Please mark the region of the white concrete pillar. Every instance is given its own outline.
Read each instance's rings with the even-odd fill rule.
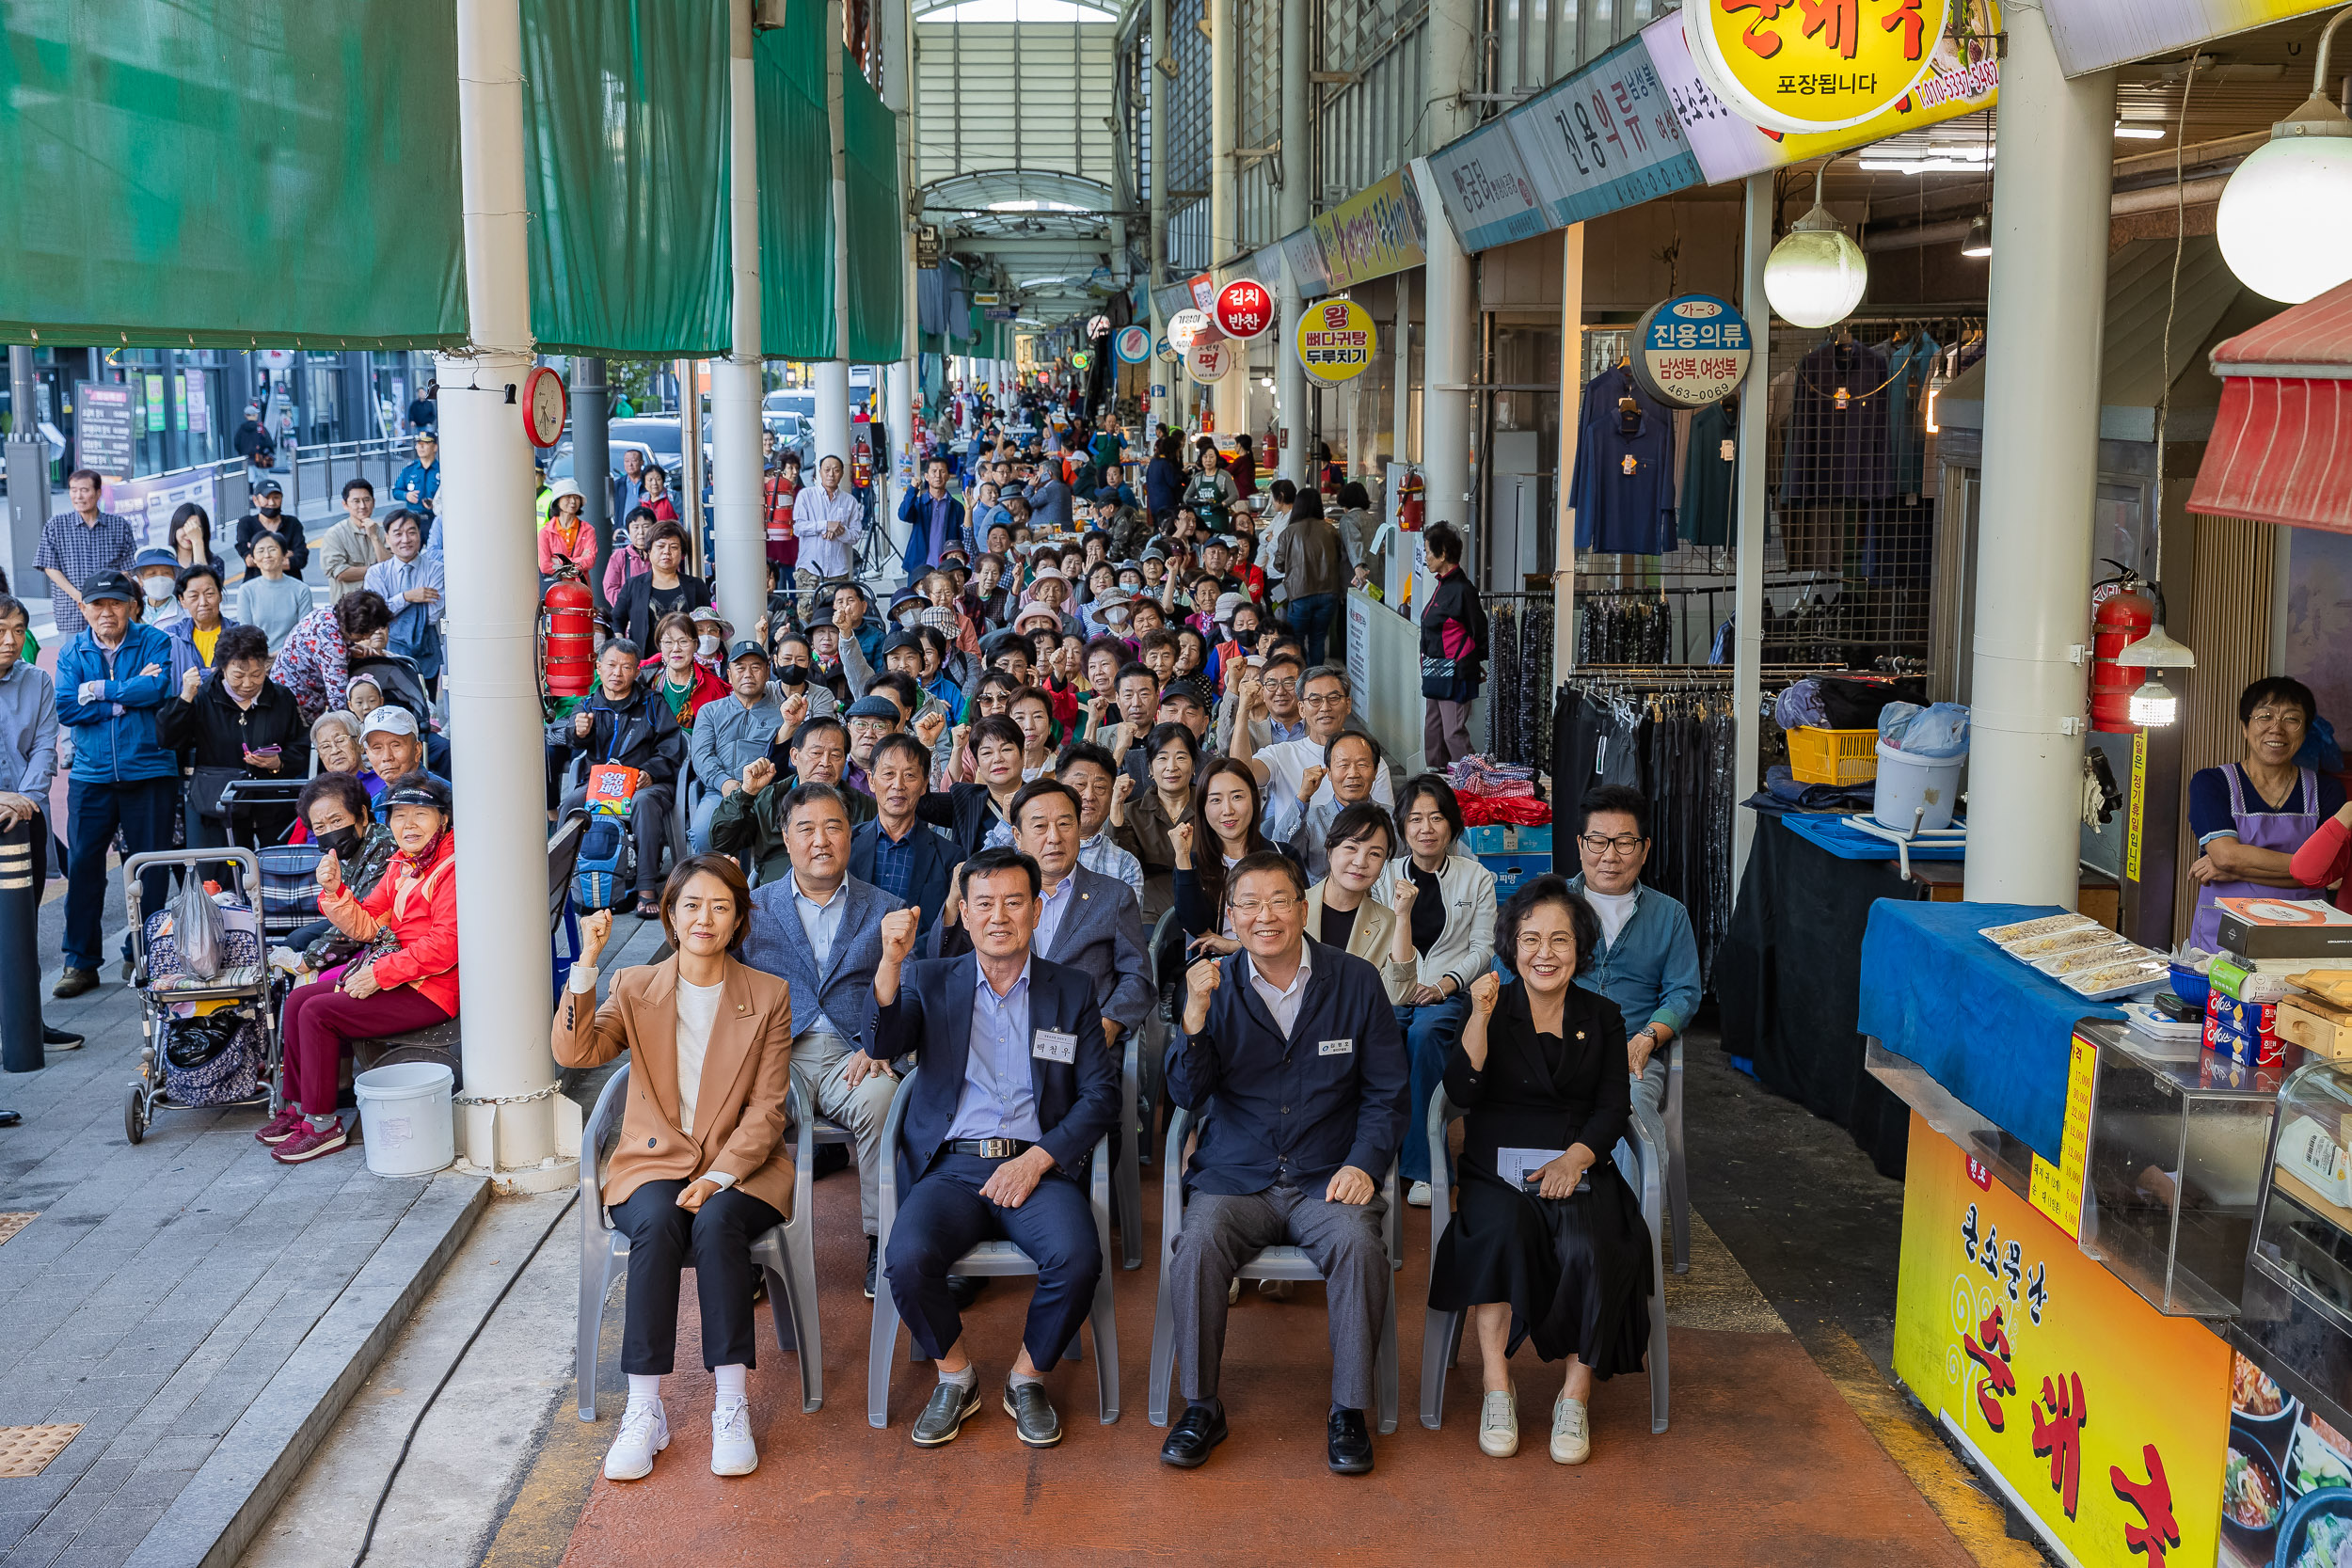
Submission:
[[[832,171],[831,198],[833,206],[834,234],[832,279],[835,356],[815,364],[816,457],[839,456],[847,468],[850,459],[850,422],[849,409],[849,270],[847,239],[846,148],[841,47],[843,35],[841,0],[827,0],[825,35],[827,98]],[[813,471],[807,482],[816,483]]]
[[[731,356],[712,362],[714,594],[720,612],[739,634],[747,637],[765,609],[768,585],[761,498],[762,368],[757,168],[751,0],[729,0],[729,235],[733,290]]]
[[[1450,522],[1469,535],[1472,474],[1470,383],[1473,325],[1470,264],[1437,200],[1435,182],[1425,159],[1415,159],[1409,166],[1426,212],[1436,219],[1427,225],[1424,318],[1426,335],[1422,384],[1423,451],[1427,522]]]
[[[1150,404],[1151,434],[1156,437],[1158,424],[1181,422],[1176,389],[1179,366],[1164,363],[1156,357],[1156,345],[1167,333],[1167,321],[1154,291],[1168,283],[1168,157],[1169,78],[1157,66],[1169,55],[1169,0],[1150,0],[1149,62],[1146,69],[1150,176],[1147,285],[1152,292],[1151,319],[1155,353],[1151,364],[1152,385],[1168,388],[1165,394],[1154,398]]]
[[[1284,238],[1306,227],[1312,216],[1312,194],[1318,174],[1312,154],[1309,74],[1316,60],[1310,42],[1309,0],[1283,0],[1279,134],[1281,138],[1279,230]],[[1284,436],[1280,473],[1302,490],[1309,486],[1312,470],[1307,449],[1310,386],[1295,348],[1295,336],[1304,300],[1285,252],[1278,278],[1263,280],[1280,291],[1280,316],[1275,342],[1279,415]]]
[[[2076,905],[2085,670],[2069,654],[2087,642],[2112,172],[2115,77],[2111,71],[2065,79],[2042,9],[2013,8],[2005,12],[2009,39],[1998,119],[1987,341],[2000,346],[1988,362],[1974,640],[1965,896],[1971,901]]]
[[[919,303],[913,230],[902,216],[898,244],[902,310],[900,355],[884,378],[883,418],[889,434],[890,451],[877,455],[886,474],[880,492],[893,515],[903,485],[920,483],[911,469],[917,450],[915,407],[919,400]],[[891,0],[878,8],[883,38],[882,102],[895,114],[895,148],[903,212],[915,190],[917,171],[914,156],[916,108],[912,91],[913,24],[911,0]],[[910,471],[902,480],[901,467]]]
[[[1752,356],[1738,412],[1737,518],[1734,597],[1734,800],[1743,800],[1759,785],[1760,702],[1764,605],[1763,579],[1767,546],[1766,452],[1769,436],[1771,309],[1764,292],[1764,269],[1772,245],[1774,178],[1766,172],[1746,181],[1740,305],[1752,334]],[[1756,813],[1734,807],[1733,875],[1735,891],[1743,879],[1756,832]]]
[[[547,901],[547,823],[538,788],[514,785],[544,775],[536,644],[537,564],[532,531],[533,454],[516,404],[535,357],[530,317],[519,0],[456,0],[461,184],[469,350],[437,356],[446,497],[469,546],[452,555],[446,589],[447,689],[453,754],[464,1081],[456,1120],[462,1163],[522,1190],[555,1190],[576,1180],[580,1114],[559,1096],[549,1043],[552,984]]]
[[[1566,503],[1577,459],[1583,374],[1581,328],[1583,305],[1584,225],[1579,223],[1563,231],[1563,282],[1560,436],[1557,459],[1553,667],[1556,678],[1564,677],[1574,668],[1576,639],[1575,615],[1576,517]]]
[[[1218,267],[1241,248],[1236,150],[1238,143],[1240,48],[1238,12],[1233,0],[1205,0],[1205,13],[1211,21],[1211,122],[1212,158],[1209,261],[1212,268]],[[1216,433],[1225,437],[1248,428],[1248,378],[1246,363],[1215,384],[1211,392]]]

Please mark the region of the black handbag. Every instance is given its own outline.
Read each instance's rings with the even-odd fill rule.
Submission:
[[[212,819],[226,821],[230,816],[220,799],[231,783],[249,776],[246,768],[229,767],[198,767],[193,769],[189,783],[190,798],[199,815]]]

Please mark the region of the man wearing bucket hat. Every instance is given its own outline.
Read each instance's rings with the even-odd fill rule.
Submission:
[[[255,1134],[281,1164],[306,1163],[346,1148],[349,1135],[336,1110],[341,1057],[353,1041],[421,1030],[454,1018],[459,1008],[456,885],[451,790],[430,775],[411,773],[391,784],[378,803],[400,850],[364,900],[344,885],[338,855],[326,852],[316,870],[320,912],[346,936],[365,945],[358,958],[290,993],[283,1011],[285,1108]],[[393,950],[376,953],[386,934],[397,941]]]
[[[1661,1108],[1668,1079],[1666,1048],[1688,1023],[1701,998],[1701,973],[1692,927],[1683,904],[1640,880],[1649,848],[1649,803],[1640,791],[1625,785],[1603,785],[1582,796],[1578,847],[1581,872],[1568,886],[1583,896],[1600,921],[1602,941],[1581,963],[1578,980],[1615,1001],[1633,1032],[1627,1042],[1633,1110],[1661,1148],[1665,1147]]]

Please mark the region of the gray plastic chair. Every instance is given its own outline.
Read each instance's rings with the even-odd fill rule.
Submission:
[[[1667,1087],[1661,1113],[1665,1134],[1664,1165],[1667,1201],[1672,1218],[1671,1270],[1677,1275],[1688,1274],[1690,1261],[1690,1214],[1684,1133],[1684,1041],[1678,1033],[1670,1047]]]
[[[1116,1422],[1120,1415],[1118,1357],[1110,1262],[1111,1160],[1106,1137],[1098,1140],[1090,1161],[1089,1196],[1103,1263],[1089,1320],[1096,1353],[1099,1419],[1104,1425]],[[896,1346],[901,1322],[885,1275],[877,1281],[869,1346],[868,1424],[878,1430],[888,1426],[888,1402]],[[885,1126],[880,1186],[880,1239],[885,1257],[898,1205],[896,1153],[902,1135],[904,1114],[918,1069],[906,1073],[895,1094]],[[981,1242],[955,1263],[951,1273],[967,1277],[1035,1276],[1037,1265],[1009,1239]],[[1080,1347],[1074,1336],[1064,1359],[1080,1360]],[[919,1362],[927,1358],[911,1344],[909,1360]]]
[[[1661,1154],[1634,1120],[1629,1120],[1629,1132],[1613,1153],[1622,1175],[1640,1193],[1643,1216],[1650,1230],[1653,1274],[1649,1346],[1645,1359],[1651,1393],[1653,1434],[1663,1433],[1668,1428],[1668,1356],[1663,1260],[1659,1240],[1662,1208]],[[1433,1431],[1440,1428],[1447,1370],[1457,1360],[1466,1314],[1431,1308],[1426,1313],[1422,1358],[1422,1425]],[[1452,1220],[1451,1187],[1443,1161],[1448,1123],[1466,1113],[1453,1104],[1441,1085],[1431,1096],[1427,1130],[1433,1151],[1433,1193],[1431,1206],[1431,1257],[1434,1269],[1438,1243]]]
[[[1115,1163],[1113,1198],[1114,1216],[1120,1242],[1120,1265],[1127,1270],[1139,1269],[1142,1261],[1143,1214],[1140,1175],[1140,1150],[1142,1140],[1139,1092],[1141,1050],[1151,1023],[1147,1015],[1146,1035],[1128,1035],[1124,1040],[1121,1068],[1121,1140]]]
[[[787,1094],[787,1116],[801,1130],[792,1216],[754,1240],[749,1250],[752,1261],[765,1272],[779,1350],[797,1353],[805,1412],[815,1413],[822,1405],[822,1354],[811,1230],[810,1127],[794,1090]],[[576,1370],[580,1419],[594,1422],[602,1316],[612,1283],[625,1273],[630,1245],[628,1237],[611,1225],[600,1197],[601,1169],[607,1138],[617,1134],[631,1068],[626,1063],[610,1078],[582,1131],[580,1168],[581,1254]]]
[[[1152,1426],[1168,1425],[1174,1366],[1175,1323],[1170,1264],[1175,1239],[1183,1228],[1184,1143],[1192,1129],[1193,1111],[1180,1107],[1173,1112],[1167,1144],[1164,1174],[1160,1286],[1155,1312],[1152,1354],[1146,1410]],[[1375,1363],[1375,1389],[1379,1433],[1393,1433],[1398,1421],[1399,1378],[1395,1275],[1402,1267],[1402,1197],[1396,1164],[1392,1159],[1380,1188],[1386,1202],[1384,1231],[1391,1266],[1382,1334]],[[1294,1245],[1279,1244],[1263,1248],[1244,1260],[1236,1275],[1239,1279],[1321,1282],[1324,1277],[1305,1250]]]

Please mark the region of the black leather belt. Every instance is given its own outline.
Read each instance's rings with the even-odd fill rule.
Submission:
[[[1010,1138],[951,1140],[947,1147],[952,1153],[995,1159],[1009,1159],[1025,1152],[1036,1146],[1029,1141]]]

